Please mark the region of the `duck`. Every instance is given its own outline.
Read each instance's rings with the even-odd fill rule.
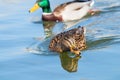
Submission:
[[[30,13],[34,12],[40,8],[42,8],[43,13],[42,14],[42,20],[49,21],[58,21],[65,22],[69,21],[78,20],[82,18],[88,14],[86,13],[88,13],[92,14],[96,12],[92,9],[93,3],[94,5],[94,0],[75,0],[67,2],[64,3],[59,5],[52,11],[50,5],[50,1],[48,0],[38,0],[34,5],[29,11]]]
[[[79,26],[80,27],[76,28],[66,31],[60,33],[53,37],[50,42],[49,47],[50,51],[61,53],[65,52],[69,52],[69,51],[74,54],[76,55],[80,55],[81,54],[81,50],[82,50],[86,48],[86,41],[84,33],[85,35],[85,28],[82,26],[83,27]]]

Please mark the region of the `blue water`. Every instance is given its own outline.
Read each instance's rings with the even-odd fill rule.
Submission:
[[[42,23],[37,24],[32,22],[37,21],[39,21],[41,17],[41,9],[34,13],[30,14],[29,15],[28,10],[32,7],[35,0],[27,0],[23,1],[19,0],[0,0],[0,8],[1,6],[0,15],[0,80],[54,80],[119,80],[120,78],[120,51],[119,53],[120,45],[120,4],[119,0],[96,0],[95,6],[93,7],[100,9],[101,11],[100,13],[94,16],[90,17],[89,17],[78,24],[78,25],[82,25],[86,27],[87,33],[86,32],[87,44],[87,49],[83,51],[80,58],[76,58],[77,63],[73,63],[78,66],[77,67],[77,71],[75,72],[69,72],[62,67],[62,62],[63,58],[62,58],[56,53],[51,52],[47,50],[48,41],[42,41],[37,39],[45,36],[44,31],[44,29]],[[43,48],[45,48],[43,52],[38,51],[37,55],[33,52],[29,52],[26,48],[36,48],[44,46]],[[70,0],[60,0],[58,1],[50,0],[52,9],[59,4],[65,2]],[[62,27],[62,25],[58,23],[56,27]],[[57,32],[60,30],[56,30]]]

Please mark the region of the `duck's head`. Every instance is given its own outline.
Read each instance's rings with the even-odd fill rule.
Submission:
[[[80,51],[77,47],[76,49],[74,46],[70,48],[70,51],[76,55],[80,55]]]
[[[43,12],[44,12],[48,13],[51,12],[49,0],[38,0],[34,5],[29,11],[31,13],[39,9],[40,8],[42,8]]]
[[[70,51],[76,55],[79,55],[80,53],[80,51],[76,45],[75,40],[74,38],[68,38],[70,39],[63,40],[64,45],[68,47],[69,47]]]

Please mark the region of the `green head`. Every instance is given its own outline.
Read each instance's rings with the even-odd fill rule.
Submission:
[[[49,0],[38,0],[35,4],[29,11],[30,13],[35,11],[41,7],[43,12],[48,13],[52,12],[51,11]]]

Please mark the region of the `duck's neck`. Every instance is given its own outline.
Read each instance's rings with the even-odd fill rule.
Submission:
[[[41,2],[38,2],[38,5],[43,9],[41,10],[45,13],[51,13],[51,9],[49,0],[38,0]]]

